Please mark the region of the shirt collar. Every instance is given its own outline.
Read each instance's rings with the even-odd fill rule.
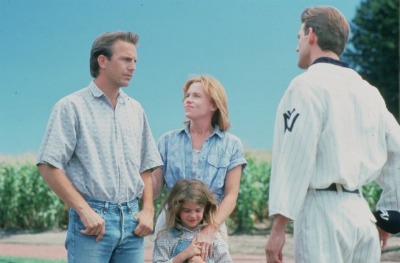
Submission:
[[[105,96],[104,92],[97,86],[93,80],[92,80],[89,85],[89,89],[90,89],[94,97],[101,98],[99,97]],[[121,102],[124,102],[124,100],[127,96],[127,94],[125,94],[120,88],[118,99],[121,99]]]
[[[94,97],[100,97],[104,95],[104,94],[101,90],[95,83],[93,80],[92,80],[89,85],[89,89],[90,89]]]
[[[312,64],[313,65],[319,63],[327,63],[332,64],[343,67],[349,67],[348,63],[342,61],[327,57],[319,57],[321,58],[317,58]]]
[[[219,136],[221,138],[223,137],[223,133],[220,129],[218,125],[214,125],[214,130],[212,134],[209,136],[211,137],[215,135]],[[188,136],[190,135],[189,124],[188,124],[183,128],[182,128],[181,132],[185,132]]]

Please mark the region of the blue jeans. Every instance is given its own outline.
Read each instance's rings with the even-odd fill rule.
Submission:
[[[105,221],[105,234],[100,242],[96,242],[96,236],[89,236],[81,233],[80,231],[85,229],[78,214],[71,208],[69,212],[69,221],[66,241],[65,245],[68,252],[68,262],[100,263],[107,262],[113,263],[122,262],[144,262],[144,238],[135,235],[134,231],[138,223],[135,217],[139,210],[138,199],[123,203],[113,203],[89,199],[85,199],[88,203]]]

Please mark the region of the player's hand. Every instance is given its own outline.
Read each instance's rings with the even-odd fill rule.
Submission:
[[[143,237],[149,235],[153,230],[153,226],[154,210],[146,209],[142,210],[136,214],[136,219],[138,222],[138,224],[134,231],[134,233],[138,236]]]
[[[89,209],[82,211],[79,215],[82,222],[85,227],[85,229],[80,232],[84,234],[96,236],[96,242],[99,242],[103,237],[105,233],[105,220],[92,209],[90,207]]]
[[[278,232],[280,233],[275,232],[271,232],[271,234],[268,240],[265,248],[266,258],[266,262],[269,263],[282,263],[283,261],[283,255],[282,250],[285,243],[285,232]]]
[[[379,235],[380,244],[381,246],[381,250],[385,250],[386,249],[388,245],[388,241],[391,235],[391,234],[385,231],[378,227],[377,227]]]

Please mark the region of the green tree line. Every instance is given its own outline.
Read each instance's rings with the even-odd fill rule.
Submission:
[[[364,0],[356,10],[356,14],[351,23],[351,30],[352,34],[349,45],[344,55],[343,59],[348,62],[355,69],[368,81],[379,89],[386,102],[389,111],[400,121],[400,101],[399,103],[400,87],[399,82],[400,76],[399,61],[400,63],[399,44],[399,15],[399,0]]]

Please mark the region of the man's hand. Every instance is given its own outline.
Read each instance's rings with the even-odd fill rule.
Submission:
[[[285,241],[285,233],[274,234],[273,236],[272,232],[267,242],[265,249],[267,261],[267,263],[279,263],[283,262],[283,255],[282,251]]]
[[[134,233],[138,236],[143,237],[149,235],[153,230],[153,226],[154,210],[150,209],[144,209],[137,213],[136,218],[138,222],[138,224],[134,231]]]
[[[268,239],[265,249],[267,263],[283,263],[283,255],[282,251],[285,243],[285,233],[288,222],[289,224],[289,219],[282,215],[276,214],[274,219],[272,228],[270,236]]]
[[[82,222],[85,227],[85,229],[80,232],[86,235],[92,235],[96,236],[96,242],[98,242],[101,240],[105,233],[105,223],[104,219],[99,216],[93,209],[89,208],[80,213],[79,215]]]
[[[39,164],[38,169],[41,174],[46,182],[49,186],[61,199],[78,213],[79,217],[85,228],[81,232],[86,235],[92,235],[96,236],[96,240],[97,242],[101,240],[105,233],[105,223],[103,219],[93,210],[83,198],[81,194],[77,191],[63,170],[57,168],[50,164]]]

